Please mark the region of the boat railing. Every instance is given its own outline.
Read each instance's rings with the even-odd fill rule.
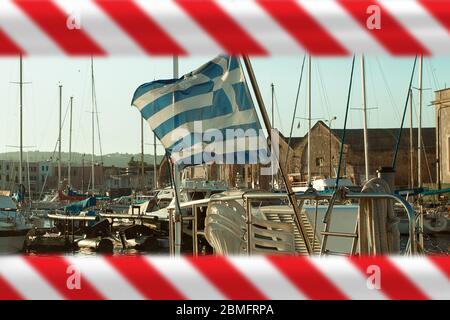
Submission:
[[[198,230],[198,213],[200,208],[207,208],[210,203],[232,200],[243,200],[246,214],[247,228],[251,225],[252,217],[252,204],[256,201],[266,201],[270,200],[277,201],[283,200],[288,201],[288,195],[285,193],[276,193],[251,191],[236,195],[224,195],[218,194],[214,195],[210,198],[181,203],[179,208],[182,210],[191,209],[191,215],[175,215],[175,206],[168,206],[169,220],[169,246],[171,255],[175,254],[175,222],[181,222],[181,228],[183,228],[183,222],[187,221],[192,222],[193,255],[198,255],[198,243],[199,237],[205,235],[204,230]],[[357,193],[349,191],[344,188],[340,188],[340,200],[344,201],[348,200],[377,199],[391,200],[401,205],[406,212],[408,219],[408,225],[409,235],[406,248],[404,253],[413,255],[418,253],[417,239],[416,234],[416,224],[419,217],[415,215],[413,207],[403,198],[397,194],[385,193],[375,193],[365,192]],[[312,189],[302,193],[297,193],[296,198],[300,203],[306,200],[320,202],[318,201],[328,200],[329,206],[324,218],[324,223],[329,217],[333,208],[335,193],[322,193]],[[250,248],[250,244],[248,244],[248,251]],[[248,229],[246,234],[250,234]]]

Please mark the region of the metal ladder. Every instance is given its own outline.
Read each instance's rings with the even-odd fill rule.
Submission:
[[[358,219],[355,227],[355,231],[353,233],[343,232],[336,232],[330,231],[332,213],[334,205],[336,201],[337,197],[337,193],[335,192],[330,200],[329,205],[326,212],[322,222],[323,222],[325,226],[323,231],[321,232],[322,238],[322,242],[320,246],[320,255],[340,255],[338,256],[354,255],[356,252],[358,237],[358,232],[357,234],[358,226]],[[330,236],[334,237],[351,238],[353,239],[351,252],[347,253],[337,252],[327,250],[327,241]]]
[[[308,255],[307,247],[294,220],[294,214],[292,208],[288,206],[277,206],[276,208],[272,207],[261,207],[260,210],[265,216],[267,220],[277,222],[282,222],[287,223],[293,226],[295,251],[301,255]],[[313,250],[314,254],[320,254],[320,243],[312,225],[305,213],[302,211],[301,215],[301,219],[304,226],[306,230],[307,238],[311,243]],[[299,207],[302,208],[303,204],[302,202]]]

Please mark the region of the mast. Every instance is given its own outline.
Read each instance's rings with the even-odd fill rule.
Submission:
[[[409,145],[410,151],[410,188],[414,188],[414,161],[413,157],[414,155],[413,136],[413,110],[412,95],[412,91],[411,88],[409,92],[410,96],[410,142],[409,140],[410,147]]]
[[[172,169],[174,187],[176,204],[175,207],[175,237],[174,241],[175,247],[174,254],[178,257],[181,253],[181,246],[182,230],[181,219],[179,218],[181,215],[179,201],[180,197],[178,188],[180,187],[179,180],[179,174],[177,166],[173,164],[173,171]],[[173,55],[173,78],[178,80],[179,75],[178,56]],[[175,94],[173,94],[173,104],[175,104]]]
[[[143,117],[140,117],[141,121],[141,188],[143,191],[144,187],[145,168],[144,163],[144,124]]]
[[[85,174],[85,153],[83,153],[82,158],[82,174],[81,187],[81,191],[84,195],[84,188],[85,180],[84,182]]]
[[[274,115],[274,85],[275,84],[271,83],[271,120],[272,128],[275,128]],[[271,184],[273,190],[275,187],[275,183],[274,170],[273,165],[271,169],[272,171]],[[273,146],[272,147],[273,149]],[[272,151],[273,153],[273,150]]]
[[[68,185],[71,186],[71,166],[72,154],[71,156],[72,148],[72,116],[73,100],[73,96],[71,96],[70,99],[70,114],[69,133],[69,150],[68,169]]]
[[[94,85],[94,71],[93,62],[93,58],[91,55],[91,101],[92,107],[91,105],[92,110],[91,119],[92,144],[91,166],[91,176],[92,194],[94,194],[95,186],[94,181],[95,183],[95,161],[94,157],[95,149],[95,120],[94,122],[95,116]]]
[[[367,182],[369,179],[369,159],[368,148],[369,150],[368,142],[368,138],[367,117],[366,96],[365,79],[365,64],[364,55],[361,55],[361,68],[362,90],[363,113],[364,137],[364,144],[365,166],[365,178]]]
[[[423,54],[421,54],[419,64],[420,62],[419,71],[419,109],[418,130],[418,183],[418,187],[421,188],[422,186],[422,174],[421,169],[422,167],[421,163],[422,151],[422,114],[423,92]]]
[[[59,85],[59,126],[58,145],[58,190],[61,190],[61,141],[62,121],[62,85]]]
[[[158,178],[157,165],[157,161],[156,156],[157,158],[157,153],[156,142],[157,144],[156,137],[156,136],[153,132],[153,144],[154,150],[153,165],[154,183],[154,189],[157,189],[158,187]]]
[[[19,163],[20,161],[19,168],[19,185],[21,185],[23,181],[23,174],[22,170],[23,162],[23,67],[22,54],[20,54],[20,65],[19,70],[20,68],[19,82],[20,92],[19,96],[20,102],[19,100],[20,120],[20,138]]]
[[[312,108],[311,103],[312,99],[311,94],[311,85],[312,87],[311,80],[311,55],[309,56],[308,69],[308,143],[307,154],[308,160],[307,158],[308,182],[308,187],[312,185],[311,168],[311,132],[312,122],[311,124],[312,118]]]
[[[294,217],[295,222],[298,227],[301,236],[305,244],[308,254],[312,254],[312,246],[310,240],[308,239],[306,229],[301,219],[301,213],[294,193],[286,172],[284,166],[280,165],[280,160],[278,157],[278,166],[282,176],[284,184],[286,188],[286,192],[295,214]],[[252,87],[263,119],[264,124],[269,133],[269,137],[272,142],[273,133],[270,122],[256,79],[251,63],[248,57],[244,56],[243,58]]]

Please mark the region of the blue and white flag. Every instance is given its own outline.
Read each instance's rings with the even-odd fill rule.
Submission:
[[[263,133],[238,59],[234,57],[220,56],[178,79],[155,81],[141,85],[134,94],[132,104],[137,107],[175,163],[181,165],[195,165],[205,163],[225,163],[230,164],[261,163],[266,164],[270,162],[267,152],[267,143]]]

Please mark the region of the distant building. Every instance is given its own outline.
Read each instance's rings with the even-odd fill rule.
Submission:
[[[436,159],[438,164],[437,169],[438,182],[442,185],[443,184],[450,186],[450,88],[446,89],[435,91],[435,100],[433,104],[436,108],[436,151],[437,149]]]
[[[324,122],[318,121],[311,130],[311,171],[313,177],[336,177],[343,129],[330,129]],[[399,129],[394,128],[368,129],[369,151],[369,167],[370,177],[376,176],[376,171],[379,167],[391,166],[394,150],[397,140]],[[359,184],[363,182],[365,178],[364,143],[363,129],[347,129],[341,168],[341,175],[352,179],[354,183]],[[435,182],[436,172],[436,161],[435,128],[422,128],[422,138],[426,157],[422,157],[422,179],[424,184],[429,184]],[[303,136],[292,138],[290,146],[294,152],[289,158],[287,171],[292,174],[296,174],[299,180],[306,181],[308,172],[307,141],[307,135]],[[404,128],[402,134],[397,160],[396,181],[397,186],[406,187],[410,186],[410,140],[409,128]],[[417,186],[417,128],[413,128],[413,167],[415,186]]]

